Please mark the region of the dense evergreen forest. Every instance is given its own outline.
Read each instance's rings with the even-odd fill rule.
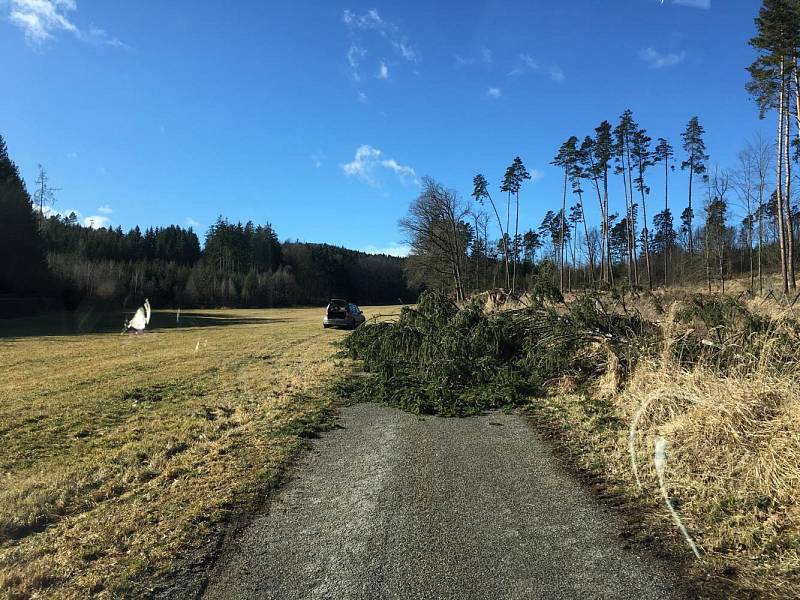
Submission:
[[[221,217],[208,230],[202,244],[193,229],[174,226],[146,229],[96,228],[81,226],[75,214],[44,216],[36,197],[31,198],[0,136],[0,298],[50,298],[50,304],[62,304],[69,309],[84,304],[130,307],[148,297],[154,306],[191,307],[267,307],[321,304],[334,295],[362,304],[386,304],[414,301],[419,291],[408,286],[403,267],[404,259],[382,255],[373,255],[324,244],[281,242],[271,224],[233,223]],[[5,304],[16,308],[0,312],[16,312],[19,302]]]

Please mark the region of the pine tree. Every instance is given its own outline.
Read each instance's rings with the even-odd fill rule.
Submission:
[[[662,224],[666,226],[668,216],[669,230],[672,231],[672,217],[669,208],[669,174],[670,170],[674,170],[674,165],[669,164],[674,155],[673,148],[667,140],[659,137],[658,142],[653,154],[653,160],[655,164],[664,163],[664,182],[665,198]],[[664,282],[665,288],[668,284],[669,276],[669,258],[671,251],[671,245],[674,240],[674,236],[670,236],[669,231],[665,230],[662,232],[662,239],[666,240],[670,240],[663,250],[664,266]],[[655,230],[659,231],[658,226]]]
[[[519,197],[521,186],[523,181],[531,178],[518,155],[506,170],[501,188],[501,192],[508,192],[508,210],[510,215],[510,203],[512,195],[516,198],[515,234],[513,239],[515,244],[519,234]],[[512,267],[511,292],[515,292],[516,280],[517,251],[512,254]],[[507,232],[510,226],[507,220]]]
[[[650,194],[650,189],[645,183],[645,175],[646,169],[654,164],[653,160],[653,156],[650,149],[651,138],[647,135],[645,129],[637,129],[632,136],[630,154],[633,159],[637,174],[634,183],[635,187],[640,193],[642,205],[643,229],[642,234],[643,246],[645,253],[646,265],[648,277],[648,288],[652,290],[653,284],[653,279],[649,243],[649,232],[647,219],[646,200],[646,196]]]
[[[633,214],[633,190],[631,159],[631,149],[633,137],[637,129],[631,110],[627,109],[620,118],[620,122],[614,130],[614,156],[616,164],[615,173],[622,175],[626,209],[625,223],[628,228],[626,232],[628,276],[630,285],[637,285],[639,280],[635,238],[636,238],[636,230],[632,228],[635,221]]]
[[[560,231],[560,253],[559,258],[560,280],[560,290],[563,295],[564,289],[564,240],[566,233],[566,225],[564,218],[566,207],[567,186],[570,175],[574,170],[577,159],[577,145],[578,141],[577,137],[572,136],[562,145],[551,164],[562,167],[564,173]]]
[[[781,259],[781,268],[784,294],[788,292],[789,287],[796,288],[795,271],[793,217],[790,205],[791,193],[791,97],[794,89],[796,125],[797,134],[800,139],[800,90],[798,76],[798,62],[800,43],[800,8],[795,0],[765,0],[756,19],[757,35],[750,40],[750,45],[758,51],[758,56],[748,69],[752,78],[745,87],[758,103],[761,119],[770,111],[777,109],[778,123],[778,157],[776,173],[777,179],[777,213]]]
[[[606,283],[613,285],[613,273],[609,243],[608,182],[608,177],[611,160],[613,156],[612,127],[608,121],[603,121],[595,130],[596,136],[592,143],[592,158],[594,175],[602,184],[601,213],[602,221],[602,240],[601,247],[604,253],[603,259],[604,263],[603,278]]]
[[[481,174],[477,174],[473,180],[474,187],[472,197],[482,205],[488,199],[496,217],[503,244],[500,250],[504,259],[506,279],[506,287],[509,287],[510,278],[509,261],[509,249],[507,243],[508,238],[503,226],[500,215],[492,198],[488,190],[488,183],[485,177]]]
[[[705,161],[709,160],[703,138],[705,131],[699,121],[698,117],[694,116],[690,120],[682,135],[683,147],[687,157],[681,164],[681,170],[689,170],[688,203],[688,211],[683,212],[688,218],[687,226],[688,238],[688,252],[690,256],[693,252],[692,223],[693,212],[692,203],[693,179],[695,175],[703,177],[703,181],[707,181]]]

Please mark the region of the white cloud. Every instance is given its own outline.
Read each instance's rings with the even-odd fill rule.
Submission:
[[[383,158],[382,151],[369,145],[362,145],[356,151],[353,162],[342,165],[342,169],[347,176],[355,177],[373,187],[380,187],[380,170],[388,170],[395,174],[403,184],[411,183],[418,185],[419,183],[414,169],[408,166],[400,164],[394,159]]]
[[[74,160],[78,158],[78,153],[76,152],[70,152],[66,154],[66,157],[71,160]]]
[[[200,227],[201,225],[202,224],[191,217],[186,217],[186,222],[187,226],[192,227]]]
[[[343,12],[343,21],[350,34],[351,44],[347,54],[347,59],[353,76],[356,81],[360,80],[359,68],[367,53],[362,42],[362,37],[368,37],[362,34],[371,34],[376,35],[391,47],[395,53],[403,59],[410,62],[418,62],[418,53],[414,47],[400,30],[398,26],[382,18],[376,9],[372,9],[362,15],[358,15],[348,9]]]
[[[683,62],[687,56],[684,50],[679,53],[672,53],[662,54],[652,47],[642,49],[639,53],[640,59],[647,63],[650,68],[657,69],[674,66]]]
[[[556,82],[562,82],[567,78],[559,65],[555,64],[543,67],[540,62],[530,55],[522,53],[518,57],[518,64],[507,74],[511,77],[521,76],[526,73],[533,72],[537,73],[543,71],[549,75],[550,79]]]
[[[380,254],[398,257],[405,257],[409,255],[410,251],[410,245],[396,243],[383,247],[380,246],[368,245],[360,251],[370,254]]]
[[[529,71],[538,71],[540,67],[539,63],[534,58],[527,54],[523,53],[519,55],[519,63],[509,74],[509,76],[517,76]]]
[[[550,68],[550,78],[554,81],[559,82],[563,82],[566,77],[562,70],[558,65],[555,65]]]
[[[97,211],[104,214],[112,214],[113,210],[110,206],[106,205],[97,208]]]
[[[534,168],[529,173],[531,177],[531,182],[536,182],[542,179],[544,175],[543,172],[538,169]]]
[[[125,47],[124,43],[117,39],[111,37],[101,28],[92,25],[86,30],[82,30],[70,19],[69,14],[77,11],[76,0],[0,0],[0,4],[7,4],[9,8],[8,17],[11,22],[22,30],[29,45],[37,47],[50,40],[54,39],[58,33],[66,32],[78,39],[86,42],[107,45],[117,47]]]
[[[387,80],[389,78],[389,74],[387,65],[383,62],[381,62],[377,76],[378,80],[379,79]]]
[[[366,94],[363,92],[359,92],[358,95],[359,102],[366,104],[368,102],[368,98]]]
[[[111,226],[111,220],[107,216],[101,215],[95,215],[91,216],[88,216],[83,219],[83,225],[86,227],[90,227],[94,229],[105,228]]]
[[[675,4],[699,9],[708,10],[711,8],[711,0],[673,0],[673,4]]]
[[[493,58],[491,50],[484,46],[480,48],[479,53],[475,56],[469,56],[465,57],[457,54],[453,56],[457,67],[479,65],[489,65],[493,63]]]
[[[366,55],[366,50],[362,47],[354,44],[348,49],[347,57],[353,78],[359,82],[360,78],[358,71],[360,63]]]
[[[495,98],[495,99],[500,97],[502,93],[500,88],[495,87],[491,87],[487,89],[486,95],[491,98]]]

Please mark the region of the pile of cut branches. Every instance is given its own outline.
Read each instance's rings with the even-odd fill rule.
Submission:
[[[543,393],[548,383],[557,378],[569,377],[577,386],[585,385],[604,372],[611,360],[622,374],[629,373],[642,353],[658,343],[658,328],[637,315],[619,315],[607,311],[595,296],[587,295],[565,308],[546,304],[546,300],[536,300],[531,306],[488,314],[484,309],[485,299],[477,298],[460,308],[443,293],[429,292],[422,296],[416,308],[404,308],[397,321],[367,324],[346,338],[345,349],[351,358],[361,360],[367,377],[354,379],[341,390],[353,400],[376,401],[417,413],[461,416],[518,404],[527,396]]]

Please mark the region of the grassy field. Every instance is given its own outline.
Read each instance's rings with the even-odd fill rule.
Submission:
[[[119,335],[122,314],[84,314],[67,322],[60,315],[0,323],[0,591],[0,597],[140,595],[179,566],[203,560],[224,529],[224,524],[265,491],[311,430],[325,422],[334,400],[323,392],[341,361],[332,357],[344,333],[321,328],[322,309],[197,311],[154,313],[151,330],[141,335]],[[367,316],[394,309],[365,309]]]

